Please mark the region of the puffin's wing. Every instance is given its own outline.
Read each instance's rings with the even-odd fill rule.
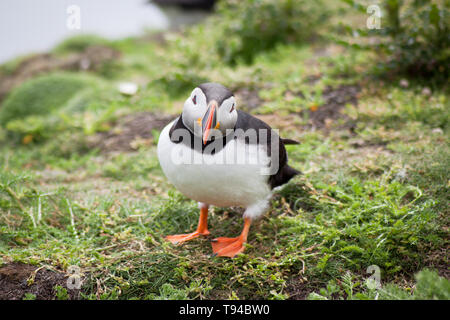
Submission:
[[[270,176],[268,182],[272,189],[278,186],[280,186],[288,182],[292,178],[297,175],[301,172],[291,167],[287,163],[287,153],[284,144],[300,144],[297,141],[289,139],[284,139],[280,138],[276,133],[274,137],[278,138],[280,142],[279,144],[278,157],[279,169],[277,173]],[[245,112],[238,110],[238,120],[236,125],[236,129],[242,129],[246,130],[251,128],[256,130],[257,136],[259,133],[259,129],[264,129],[273,130],[270,126],[261,120]],[[270,158],[271,156],[271,137],[270,134],[266,141],[267,145],[267,151]],[[259,142],[259,135],[258,137],[258,144]]]

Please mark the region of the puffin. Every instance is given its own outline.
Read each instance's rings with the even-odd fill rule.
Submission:
[[[236,237],[219,237],[211,240],[213,256],[233,257],[244,251],[250,227],[253,221],[269,210],[272,193],[301,172],[289,166],[285,144],[299,144],[293,140],[280,138],[277,131],[261,120],[243,111],[237,109],[235,96],[229,89],[219,83],[203,83],[196,87],[184,103],[182,113],[162,130],[158,140],[157,151],[159,162],[164,174],[172,185],[185,196],[198,202],[200,213],[197,229],[193,233],[170,235],[164,238],[174,244],[180,244],[198,237],[210,235],[208,228],[208,210],[210,206],[223,207],[245,207],[243,215],[244,224],[241,234]]]

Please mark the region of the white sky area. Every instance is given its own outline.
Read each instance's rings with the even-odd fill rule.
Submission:
[[[96,34],[107,38],[114,39],[140,34],[147,29],[165,29],[170,25],[166,16],[159,8],[145,0],[0,0],[0,64],[15,57],[35,52],[41,52],[49,50],[65,38],[79,34]],[[74,4],[80,8],[81,30],[72,30],[67,27],[67,22],[70,16],[66,9]]]

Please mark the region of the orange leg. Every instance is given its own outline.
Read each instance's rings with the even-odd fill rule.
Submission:
[[[247,240],[249,230],[251,223],[251,219],[245,217],[244,222],[244,227],[242,231],[240,236],[235,238],[228,238],[222,237],[212,240],[211,241],[214,254],[220,256],[233,257],[238,254],[244,251],[244,244]]]
[[[186,234],[172,235],[166,236],[166,240],[167,240],[174,244],[182,243],[189,240],[196,238],[201,235],[209,235],[210,233],[208,230],[207,226],[208,210],[208,206],[203,206],[205,207],[201,207],[200,214],[199,223],[196,231],[192,233]]]

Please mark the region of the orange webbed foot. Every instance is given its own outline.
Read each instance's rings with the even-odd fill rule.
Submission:
[[[198,237],[201,235],[205,236],[210,234],[210,233],[207,228],[208,209],[208,205],[202,205],[201,207],[199,221],[198,226],[196,231],[191,233],[186,234],[170,235],[164,238],[174,244],[179,244]]]
[[[238,254],[244,251],[244,245],[245,241],[241,238],[243,237],[229,238],[223,237],[211,240],[214,255],[222,256],[226,257],[230,257],[232,258]]]
[[[177,244],[185,242],[191,240],[200,236],[201,235],[205,236],[210,234],[210,233],[207,229],[206,231],[200,232],[196,231],[191,233],[186,234],[170,235],[165,237],[165,239],[169,241],[173,244]]]
[[[222,237],[215,239],[211,240],[214,256],[223,256],[232,258],[238,254],[244,251],[244,245],[247,241],[247,237],[251,223],[251,219],[245,217],[244,222],[244,227],[242,231],[240,236],[235,238],[230,238]]]

